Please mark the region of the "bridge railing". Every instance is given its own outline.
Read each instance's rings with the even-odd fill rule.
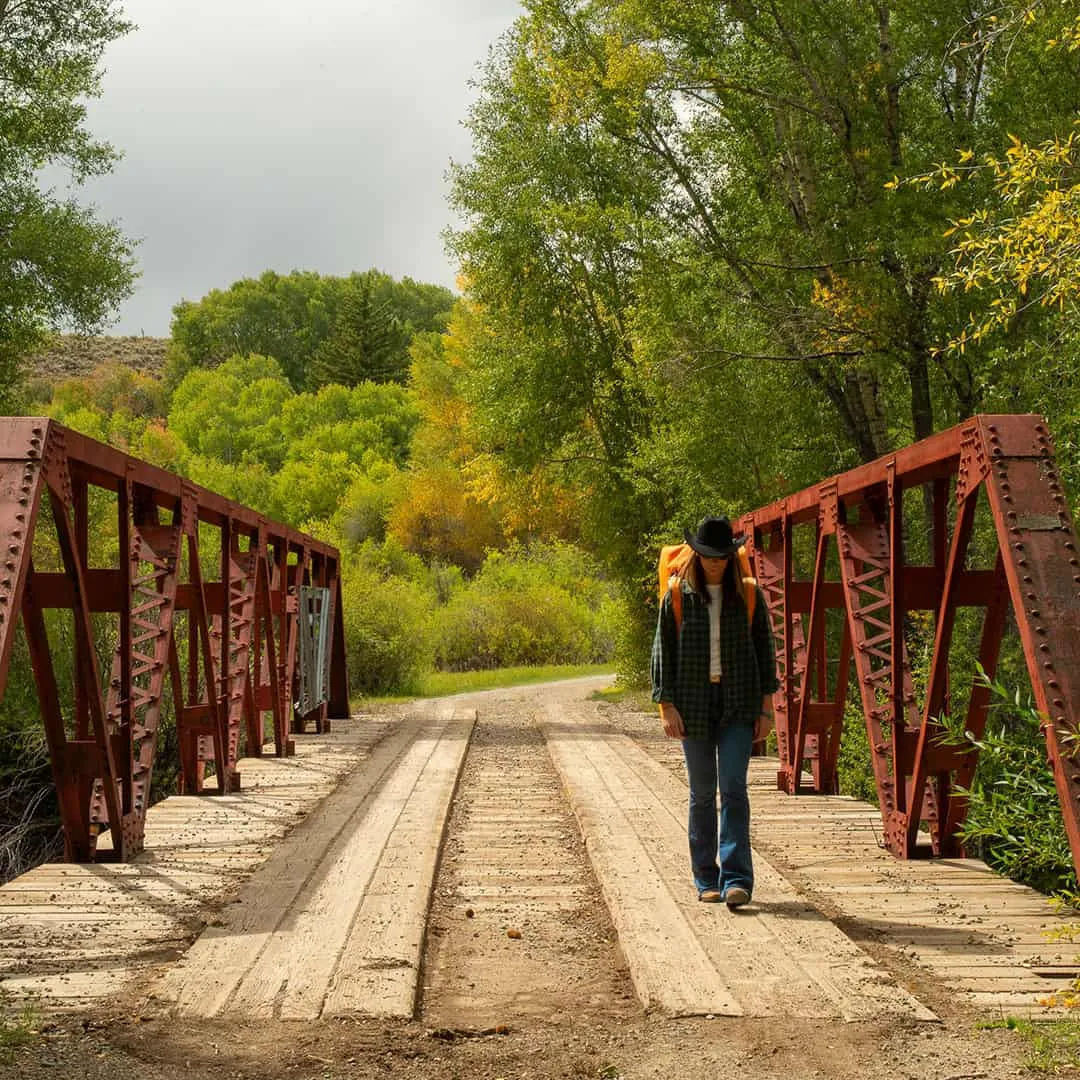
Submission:
[[[960,608],[976,608],[982,619],[977,659],[989,677],[995,674],[1010,609],[1015,620],[1045,736],[1074,861],[1080,868],[1080,743],[1077,739],[1080,683],[1080,554],[1045,420],[1036,415],[983,415],[744,516],[737,525],[751,535],[756,571],[767,598],[780,660],[782,686],[775,699],[780,759],[778,786],[787,792],[835,793],[843,712],[852,666],[862,703],[887,847],[901,858],[920,853],[919,834],[926,827],[934,855],[959,854],[956,832],[966,817],[967,802],[955,789],[970,785],[977,762],[977,748],[944,744],[941,719],[967,698],[964,728],[978,738],[986,727],[990,691],[967,671],[969,693],[950,693],[950,650]],[[929,612],[933,628],[932,654],[917,694],[905,631],[914,612]],[[989,507],[995,551],[975,553],[972,544],[979,500]],[[928,558],[919,565],[909,558],[912,527],[927,529]],[[813,571],[798,573],[796,550],[812,552]],[[914,492],[919,511],[905,515],[905,492]]]
[[[166,678],[170,684],[179,748],[181,793],[206,792],[212,765],[214,791],[227,794],[241,785],[237,767],[243,729],[248,755],[263,753],[265,714],[270,713],[276,755],[292,753],[290,735],[314,720],[316,731],[326,730],[328,714],[348,715],[339,554],[336,549],[185,480],[45,419],[0,417],[0,697],[5,688],[17,626],[21,619],[40,703],[69,860],[129,859],[142,849]],[[308,715],[294,711],[300,688],[301,619],[300,590],[320,589],[329,609],[321,612],[324,668],[318,697],[307,696]],[[103,500],[112,519],[119,554],[109,566],[93,564],[102,546],[90,533],[92,501],[97,526]],[[115,644],[108,681],[101,679],[95,634],[103,614],[113,619]],[[73,686],[61,685],[55,660],[64,646],[72,650]],[[69,612],[70,641],[48,627],[47,610]],[[51,538],[59,557],[57,569],[36,569],[34,552],[48,549]],[[98,837],[110,832],[110,850],[98,850]]]

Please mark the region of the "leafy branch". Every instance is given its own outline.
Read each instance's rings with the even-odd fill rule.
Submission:
[[[962,717],[940,716],[940,743],[979,751],[979,764],[970,788],[957,787],[954,793],[968,800],[968,814],[957,835],[967,849],[978,852],[995,870],[1012,879],[1067,899],[1077,897],[1077,880],[1052,771],[1047,759],[1045,733],[1048,720],[1018,688],[1012,691],[988,676],[980,665],[975,684],[990,691],[989,717],[982,735],[966,728]]]

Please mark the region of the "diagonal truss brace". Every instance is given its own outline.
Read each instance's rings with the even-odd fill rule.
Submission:
[[[949,683],[950,649],[960,608],[976,608],[983,614],[978,663],[993,678],[1011,611],[1022,643],[1036,705],[1043,715],[1048,752],[1075,862],[1080,865],[1080,554],[1048,431],[1040,416],[982,416],[740,518],[737,527],[751,534],[756,566],[780,645],[782,684],[776,703],[780,764],[777,786],[786,791],[835,792],[835,765],[849,669],[853,667],[867,732],[887,847],[898,855],[959,853],[957,833],[967,809],[957,790],[971,784],[978,751],[942,745],[940,718],[954,711]],[[929,565],[908,564],[905,547],[904,491],[922,490],[931,528]],[[926,613],[934,631],[925,689],[916,694],[904,627],[915,612]],[[988,505],[998,544],[992,570],[968,567],[978,502]],[[988,693],[972,672],[965,728],[978,740],[987,724]],[[800,579],[794,569],[794,535],[814,529],[813,577]],[[842,629],[825,633],[825,613],[839,615]]]
[[[44,419],[0,417],[0,694],[4,687],[21,625],[37,689],[69,860],[130,859],[141,851],[169,682],[179,750],[181,792],[237,791],[239,755],[263,753],[263,710],[273,715],[274,749],[279,755],[291,752],[287,721],[299,679],[295,647],[297,591],[314,583],[329,590],[335,618],[328,707],[343,716],[348,708],[338,554],[333,548],[179,478]],[[200,540],[206,532],[220,557],[217,579],[208,578]],[[106,643],[113,656],[107,684],[102,682],[97,655]],[[121,553],[106,566],[95,563],[112,543]],[[315,719],[317,731],[329,728],[326,705]],[[114,507],[112,519],[101,519],[102,495]],[[50,567],[35,567],[34,551],[40,549]],[[205,787],[212,769],[215,788]]]

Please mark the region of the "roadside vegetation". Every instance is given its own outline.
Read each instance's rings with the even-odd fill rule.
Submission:
[[[614,674],[612,664],[553,664],[531,666],[509,667],[457,672],[432,671],[420,679],[413,693],[407,694],[363,696],[354,700],[354,707],[360,709],[373,705],[455,695],[594,676]]]
[[[39,1037],[40,1014],[33,1004],[14,1002],[10,996],[0,991],[0,1065],[11,1063],[15,1050],[33,1044]]]
[[[1060,1021],[1047,1021],[1007,1017],[978,1025],[986,1029],[1001,1028],[1011,1031],[1024,1040],[1028,1047],[1027,1068],[1037,1073],[1051,1073],[1059,1076],[1058,1070],[1071,1070],[1080,1068],[1080,1022],[1070,1020]]]

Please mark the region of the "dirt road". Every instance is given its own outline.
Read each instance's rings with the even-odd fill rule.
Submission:
[[[91,1080],[249,1078],[569,1078],[724,1077],[994,1080],[1022,1074],[1024,1047],[1011,1032],[978,1028],[979,1015],[931,976],[883,950],[869,956],[819,912],[820,900],[763,859],[755,913],[746,918],[694,903],[676,881],[669,899],[651,893],[644,863],[677,880],[684,872],[672,845],[683,842],[670,806],[682,783],[678,760],[650,717],[588,697],[593,684],[581,682],[471,696],[398,711],[367,765],[383,750],[387,777],[407,760],[432,789],[450,776],[448,825],[434,872],[413,1018],[360,1018],[328,1003],[353,1000],[358,983],[373,980],[388,994],[408,969],[411,941],[380,941],[374,960],[364,920],[385,926],[416,899],[411,875],[431,852],[430,823],[404,810],[384,845],[411,844],[412,854],[371,868],[371,825],[357,843],[347,824],[360,805],[377,818],[393,784],[348,778],[277,848],[227,907],[204,915],[210,926],[178,964],[169,964],[111,1008],[47,1021],[43,1037],[0,1068],[27,1080],[66,1074]],[[383,882],[347,913],[331,880],[343,870]],[[677,1016],[679,1001],[690,1014],[699,980],[717,979],[717,1011]],[[296,899],[285,915],[269,918],[268,890],[291,890]],[[311,837],[330,828],[337,839],[317,851]],[[453,727],[472,711],[470,740]],[[326,967],[324,988],[311,989],[320,968]],[[344,975],[330,960],[350,957]]]

